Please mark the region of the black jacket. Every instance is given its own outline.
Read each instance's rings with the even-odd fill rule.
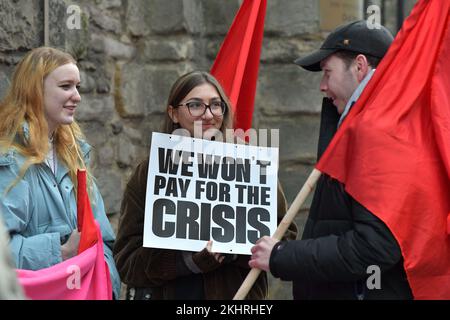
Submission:
[[[270,269],[273,275],[282,279],[293,281],[293,291],[294,299],[411,299],[412,295],[406,277],[400,248],[392,234],[384,223],[346,193],[342,184],[326,175],[322,175],[318,182],[303,236],[301,241],[281,242],[275,246],[270,259]],[[335,133],[339,116],[331,103],[325,98],[322,110],[321,127],[318,155],[319,159]],[[377,274],[380,275],[378,284],[376,278]],[[381,288],[377,289],[379,283]]]

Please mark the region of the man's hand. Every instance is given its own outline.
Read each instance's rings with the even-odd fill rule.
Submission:
[[[266,271],[270,271],[269,263],[272,250],[276,243],[278,243],[278,240],[267,236],[265,236],[258,240],[251,250],[252,254],[251,260],[249,262],[249,266],[252,268],[257,268]]]

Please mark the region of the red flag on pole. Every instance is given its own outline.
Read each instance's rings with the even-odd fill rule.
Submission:
[[[78,255],[48,268],[34,271],[32,270],[17,270],[19,280],[28,298],[35,300],[112,300],[112,288],[109,269],[105,260],[102,237],[100,228],[98,224],[94,219],[86,187],[86,171],[82,170],[77,173],[78,186],[77,189],[77,208],[78,230],[82,232],[78,251]]]
[[[90,202],[87,191],[87,185],[86,178],[87,180],[86,170],[78,170],[77,175],[77,215],[78,231],[81,232],[80,241],[78,250],[78,254],[79,254],[94,245],[98,240],[97,233],[97,229],[91,207]]]
[[[231,102],[235,116],[235,128],[246,130],[251,128],[260,57],[264,28],[264,22],[267,3],[267,0],[244,0],[234,20],[211,69],[211,73],[216,77],[223,87]]]
[[[415,299],[450,299],[450,94],[450,1],[432,0],[421,0],[416,5],[366,88],[317,165],[318,169],[341,181],[349,194],[386,223],[399,243],[404,259],[404,265]]]

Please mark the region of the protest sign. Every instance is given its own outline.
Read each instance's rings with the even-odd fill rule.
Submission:
[[[150,154],[146,200],[144,231],[144,247],[199,251],[205,247],[208,240],[213,240],[213,252],[243,254],[250,254],[250,249],[261,236],[274,234],[277,224],[277,183],[278,149],[226,143],[159,133],[153,133]]]

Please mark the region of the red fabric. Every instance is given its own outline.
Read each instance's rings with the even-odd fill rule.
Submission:
[[[218,79],[225,91],[231,102],[235,117],[235,128],[246,130],[251,128],[260,57],[263,37],[265,12],[266,12],[267,0],[244,0],[234,20],[211,69],[211,73]]]
[[[79,254],[94,245],[98,240],[96,225],[90,204],[90,202],[87,191],[86,174],[86,170],[79,170],[77,173],[77,179],[78,183],[77,192],[77,211],[78,231],[81,231],[80,241],[78,250],[78,254]]]
[[[404,258],[404,264],[415,299],[450,299],[450,84],[450,1],[434,0],[422,0],[417,3],[373,77],[317,165],[318,169],[341,181],[349,194],[386,223],[400,244]]]

